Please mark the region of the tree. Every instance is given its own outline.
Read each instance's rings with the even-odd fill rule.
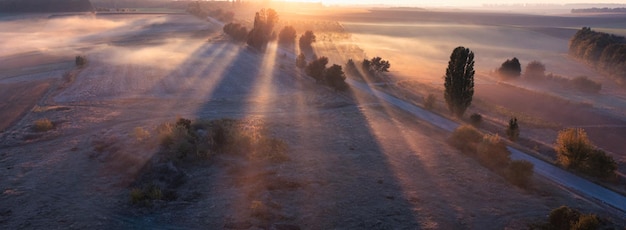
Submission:
[[[380,57],[375,57],[371,59],[371,61],[370,68],[375,72],[377,73],[388,72],[389,67],[390,69],[390,65],[389,61],[385,60],[384,60]]]
[[[570,128],[559,132],[555,146],[555,150],[557,153],[557,159],[558,163],[568,168],[575,169],[592,176],[603,178],[608,178],[615,175],[615,171],[617,168],[617,164],[615,160],[605,152],[593,145],[588,138],[584,130],[579,128]]]
[[[305,72],[310,76],[316,80],[316,82],[321,83],[324,81],[324,76],[326,68],[326,66],[328,63],[328,58],[326,57],[321,57],[319,58],[314,60],[309,63],[305,69]]]
[[[346,80],[345,74],[342,69],[342,66],[334,64],[333,65],[325,70],[325,76],[324,76],[326,84],[331,87],[338,91],[347,89],[348,85],[345,82],[345,78]]]
[[[514,58],[510,60],[506,60],[501,66],[498,71],[501,75],[501,76],[510,77],[519,77],[521,74],[521,65],[519,61],[515,56]]]
[[[310,30],[308,31],[307,31],[300,37],[299,41],[299,45],[301,50],[311,50],[312,48],[311,44],[315,42],[316,42],[316,37],[312,30],[311,32]]]
[[[524,76],[527,78],[532,79],[536,79],[545,77],[545,72],[546,68],[544,64],[538,61],[532,61],[525,66]]]
[[[295,28],[292,26],[285,26],[279,33],[278,37],[279,37],[278,41],[280,42],[278,43],[288,44],[292,44],[294,43],[297,36]]]
[[[301,69],[306,67],[307,65],[307,63],[305,55],[302,53],[301,53],[297,56],[296,61],[296,66]]]
[[[451,113],[460,118],[471,104],[474,91],[474,53],[467,48],[461,46],[454,49],[450,57],[450,61],[446,70],[445,81],[444,85],[445,87],[444,97]]]
[[[278,22],[278,14],[272,9],[262,9],[255,14],[254,25],[250,31],[248,37],[247,44],[258,49],[264,49],[267,44],[272,37],[274,25]]]
[[[517,118],[513,117],[515,118],[510,119],[510,120],[507,127],[506,133],[509,139],[509,140],[513,141],[517,141],[517,140],[519,137],[520,129],[519,131],[519,126],[517,122]]]

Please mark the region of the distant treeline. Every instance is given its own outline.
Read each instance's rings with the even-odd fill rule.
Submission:
[[[614,77],[621,83],[626,83],[626,40],[624,37],[606,33],[593,31],[588,27],[583,27],[570,39],[569,50],[570,55],[583,60],[597,69],[602,71]]]
[[[572,8],[571,13],[626,13],[626,7],[616,8],[607,8],[609,7],[599,8],[594,7],[592,8],[577,9],[573,9]]]
[[[45,1],[39,0],[5,0],[0,2],[0,12],[7,13],[35,12],[86,12],[93,11],[94,8],[89,0],[49,0]]]

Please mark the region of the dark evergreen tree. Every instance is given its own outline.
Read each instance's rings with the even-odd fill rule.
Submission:
[[[449,109],[451,113],[458,117],[462,116],[466,110],[471,104],[474,92],[474,53],[467,48],[461,46],[454,49],[450,57],[450,61],[446,70],[445,81],[444,85],[445,87],[444,97]]]

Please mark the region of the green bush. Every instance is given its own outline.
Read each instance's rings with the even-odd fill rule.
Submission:
[[[533,173],[534,165],[528,161],[522,160],[515,160],[510,162],[508,169],[507,177],[511,183],[524,188],[529,187]]]
[[[553,210],[552,210],[549,216],[549,221],[548,226],[546,226],[547,229],[562,230],[592,230],[601,228],[601,223],[598,217],[594,214],[582,214],[577,210],[570,208],[566,206],[562,206]]]
[[[43,118],[35,121],[32,127],[34,131],[39,132],[45,132],[53,129],[54,127],[53,123],[48,119],[47,118]]]
[[[510,153],[501,139],[497,134],[495,135],[488,134],[483,137],[482,141],[478,144],[477,149],[477,153],[479,161],[484,165],[489,168],[498,170],[503,169],[507,167],[510,161]]]
[[[482,140],[483,136],[477,129],[469,125],[463,125],[454,130],[450,138],[451,145],[463,152],[470,154],[475,154],[478,143]]]

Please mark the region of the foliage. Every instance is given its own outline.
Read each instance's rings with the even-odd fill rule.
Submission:
[[[301,69],[305,68],[307,65],[307,63],[305,55],[302,53],[300,53],[296,58],[296,66]]]
[[[33,125],[32,128],[34,131],[39,132],[45,132],[53,129],[54,127],[53,123],[48,119],[47,118],[43,118],[41,119],[35,120]]]
[[[470,121],[473,125],[477,125],[481,123],[482,121],[482,115],[478,113],[474,113],[470,115]]]
[[[135,127],[133,130],[133,136],[134,136],[136,141],[138,142],[142,142],[147,140],[151,137],[150,132],[141,127]]]
[[[538,61],[530,61],[532,62],[528,63],[526,67],[525,66],[524,77],[525,77],[529,79],[542,79],[546,76],[545,75],[546,68],[544,64]]]
[[[626,40],[624,37],[606,33],[593,31],[588,27],[583,27],[570,39],[569,46],[569,54],[583,60],[589,64],[615,77],[620,81],[626,80],[626,62],[622,61],[626,59]]]
[[[549,215],[549,222],[550,226],[554,229],[561,230],[559,229],[569,230],[571,226],[575,224],[578,220],[580,216],[580,211],[572,209],[566,206],[562,206],[552,210]]]
[[[227,23],[223,28],[224,33],[225,33],[231,37],[236,41],[240,41],[241,42],[246,41],[248,34],[247,28],[237,23]]]
[[[299,46],[301,50],[312,50],[312,43],[316,42],[316,35],[312,32],[314,31],[307,30],[299,39]]]
[[[519,61],[515,56],[513,59],[507,60],[501,64],[501,66],[498,70],[501,76],[508,77],[519,77],[521,74],[521,65]]]
[[[597,93],[601,90],[602,86],[601,84],[591,80],[586,76],[580,76],[575,78],[570,81],[572,87],[582,92],[591,93]]]
[[[500,137],[497,134],[495,135],[488,134],[483,137],[481,142],[477,145],[477,154],[478,158],[482,164],[489,168],[498,170],[507,167],[510,161],[510,153],[506,146],[502,141]]]
[[[467,48],[462,47],[458,47],[453,50],[446,71],[444,87],[445,87],[444,97],[450,111],[458,117],[462,116],[471,103],[474,92],[474,53]]]
[[[321,57],[312,61],[306,66],[305,71],[307,75],[313,78],[319,83],[323,83],[325,70],[326,70],[326,66],[328,63],[328,58],[326,57]]]
[[[82,67],[86,65],[87,64],[87,60],[85,56],[79,55],[75,57],[75,65],[78,67]]]
[[[528,161],[522,160],[515,160],[510,162],[507,174],[507,177],[511,183],[524,188],[529,186],[533,173],[534,165]]]
[[[328,85],[336,90],[345,90],[349,87],[345,81],[346,77],[341,65],[333,64],[330,68],[325,68],[328,63],[328,58],[324,57],[321,57],[315,60],[314,60],[308,64],[305,70],[307,75],[315,79],[317,83]]]
[[[615,171],[617,168],[617,164],[614,159],[603,151],[594,146],[588,139],[585,130],[578,128],[569,128],[559,132],[555,146],[555,150],[557,153],[557,162],[567,168],[575,169],[592,176],[603,178],[608,178],[615,175]]]
[[[161,188],[156,185],[152,184],[144,186],[141,188],[133,188],[130,192],[130,200],[132,204],[145,206],[149,206],[153,203],[151,202],[157,200],[162,200],[163,198],[163,193],[161,189]]]
[[[424,101],[424,107],[429,110],[431,110],[435,107],[436,101],[436,97],[435,95],[431,93],[432,94],[428,94]]]
[[[347,89],[348,87],[347,83],[345,81],[346,77],[344,71],[342,70],[342,66],[334,64],[333,65],[325,70],[324,81],[327,85],[335,89],[335,90],[342,91]]]
[[[519,137],[520,132],[518,122],[517,123],[517,118],[513,117],[515,118],[510,119],[506,130],[506,134],[509,140],[513,141],[517,141]]]
[[[483,136],[477,129],[469,125],[463,125],[454,130],[450,138],[451,145],[455,147],[463,152],[471,154],[475,153],[477,148],[478,143],[482,140]]]
[[[292,26],[286,26],[279,32],[278,39],[279,43],[288,44],[292,44],[294,43],[297,36],[297,34],[295,28]]]
[[[250,31],[248,37],[247,44],[257,49],[261,50],[265,48],[268,42],[272,39],[273,29],[275,25],[278,21],[278,15],[275,10],[271,9],[262,9],[255,14],[254,25]]]

